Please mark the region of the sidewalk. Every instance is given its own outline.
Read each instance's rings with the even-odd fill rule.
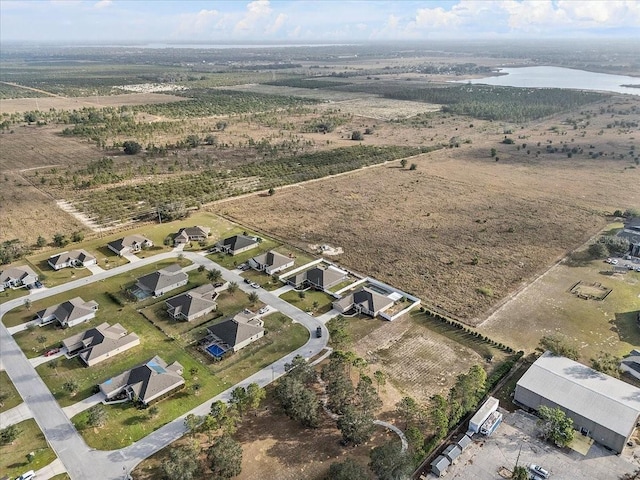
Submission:
[[[61,460],[60,459],[56,459],[48,465],[40,469],[35,472],[35,478],[38,480],[47,480],[58,475],[67,472]]]
[[[0,430],[14,424],[16,424],[33,417],[33,415],[26,403],[23,402],[19,405],[0,414]]]
[[[74,404],[69,406],[62,409],[67,416],[70,419],[76,415],[102,402],[105,398],[104,394],[101,392],[93,395]]]

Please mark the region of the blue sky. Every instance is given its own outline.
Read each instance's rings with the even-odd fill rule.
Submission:
[[[0,41],[75,42],[123,43],[152,41],[165,43],[258,42],[328,43],[399,40],[500,38],[612,37],[629,39],[640,38],[640,0],[473,0],[425,1],[395,0],[380,1],[360,0],[256,0],[252,1],[80,0],[0,0]]]

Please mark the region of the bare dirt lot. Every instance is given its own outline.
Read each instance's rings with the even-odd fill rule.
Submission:
[[[184,100],[186,98],[168,94],[152,93],[130,93],[121,95],[105,96],[83,97],[66,97],[56,96],[32,98],[28,98],[6,99],[0,100],[0,113],[6,113],[8,114],[38,110],[47,110],[54,108],[57,110],[71,110],[86,107],[94,107],[99,108],[106,107],[139,105],[159,103],[167,103]]]

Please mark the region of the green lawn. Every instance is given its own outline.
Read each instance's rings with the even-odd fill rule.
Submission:
[[[68,474],[67,473],[63,473],[50,478],[49,480],[70,480],[70,478]]]
[[[98,295],[106,297],[105,292],[117,293],[135,283],[138,277],[178,262],[184,267],[192,262],[185,259],[179,260],[170,259],[161,261],[97,282],[93,283],[81,288],[49,297],[45,299],[33,302],[30,309],[23,307],[16,308],[4,315],[3,320],[4,325],[8,327],[18,325],[26,322],[32,320],[36,312],[49,306],[57,304],[78,296],[82,297],[85,301],[94,300],[98,301],[101,310],[102,306],[100,299],[94,297]],[[138,303],[143,305],[147,302],[154,301],[154,299],[149,299]]]
[[[347,287],[358,280],[356,277],[349,275],[349,277],[345,280],[330,288],[329,291],[333,293],[335,293],[341,290],[342,289]],[[360,285],[363,286],[365,285]]]
[[[108,420],[106,425],[101,429],[85,428],[86,411],[73,418],[73,422],[80,430],[90,447],[106,450],[124,447],[147,435],[161,426],[186,412],[288,353],[304,344],[308,338],[308,331],[299,324],[294,324],[286,317],[276,314],[265,317],[265,327],[269,333],[260,340],[220,362],[213,362],[211,358],[199,352],[193,347],[186,348],[180,341],[167,341],[161,356],[168,362],[178,360],[184,367],[186,388],[157,404],[160,413],[152,419],[146,410],[140,410],[128,403],[108,406]],[[196,393],[193,387],[196,383],[200,387]],[[175,355],[166,353],[175,348]]]
[[[4,412],[18,405],[23,401],[5,371],[0,371],[0,413]]]
[[[315,314],[322,314],[328,312],[332,307],[332,303],[335,299],[326,293],[310,289],[303,292],[304,294],[304,298],[300,298],[298,291],[293,290],[285,293],[280,297],[291,304],[304,311],[310,312],[313,310]],[[318,303],[318,307],[314,309],[313,305],[315,301]]]
[[[223,238],[246,233],[251,236],[256,236],[262,238],[261,243],[256,247],[247,251],[234,256],[222,253],[218,253],[207,255],[210,259],[222,266],[229,269],[233,269],[238,265],[247,261],[251,258],[260,254],[276,248],[277,247],[282,245],[275,241],[247,230],[241,227],[237,227],[224,234]]]
[[[13,300],[22,296],[26,296],[29,292],[28,288],[21,288],[13,289],[9,288],[0,293],[0,304]]]
[[[52,287],[77,279],[86,277],[91,275],[91,272],[85,268],[64,268],[57,271],[51,268],[47,262],[49,258],[52,254],[50,253],[27,258],[27,262],[34,270],[38,275],[41,282],[48,287]]]
[[[7,475],[14,478],[29,470],[36,471],[52,462],[56,457],[53,451],[48,445],[42,433],[36,423],[32,418],[16,424],[19,431],[18,437],[12,444],[0,445],[0,476]],[[31,462],[28,462],[27,455],[32,452],[36,455]]]
[[[250,305],[247,295],[242,291],[238,289],[232,294],[226,291],[222,292],[217,299],[217,310],[207,315],[198,318],[190,322],[174,320],[167,314],[165,300],[174,295],[167,295],[167,298],[150,306],[143,309],[142,311],[145,317],[158,326],[169,336],[182,336],[187,341],[191,339],[190,335],[185,335],[199,327],[211,324],[213,319],[232,316]]]

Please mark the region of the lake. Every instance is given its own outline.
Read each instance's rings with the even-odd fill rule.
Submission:
[[[634,77],[590,72],[581,70],[548,66],[540,66],[536,67],[506,68],[498,70],[504,75],[461,81],[455,83],[464,83],[519,87],[544,88],[559,88],[602,91],[640,95],[640,88],[623,87],[622,85],[640,85],[640,78]]]

